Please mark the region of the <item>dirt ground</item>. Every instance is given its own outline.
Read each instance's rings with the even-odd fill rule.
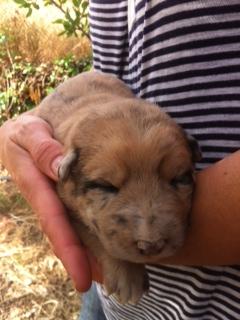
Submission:
[[[1,178],[0,183],[0,320],[23,320],[28,319],[35,320],[75,320],[78,316],[80,305],[80,295],[76,292],[61,263],[53,254],[47,241],[41,232],[37,222],[36,218],[16,188],[13,182]]]

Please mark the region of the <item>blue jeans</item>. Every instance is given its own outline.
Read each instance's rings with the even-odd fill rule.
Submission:
[[[99,300],[98,294],[96,288],[96,284],[93,283],[91,287],[87,292],[82,295],[82,303],[80,315],[79,320],[107,320],[103,312],[100,299]]]

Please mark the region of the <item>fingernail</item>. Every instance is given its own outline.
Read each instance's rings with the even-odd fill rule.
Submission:
[[[58,156],[58,157],[54,159],[51,165],[52,171],[53,171],[55,176],[57,177],[58,175],[58,169],[61,162],[63,158],[63,156]]]

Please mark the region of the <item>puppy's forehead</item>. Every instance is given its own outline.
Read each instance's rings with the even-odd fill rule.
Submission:
[[[151,173],[163,167],[167,175],[171,173],[173,167],[183,171],[182,167],[186,167],[191,164],[191,159],[189,150],[188,150],[186,141],[180,129],[174,125],[168,123],[164,124],[157,124],[144,130],[128,121],[122,121],[121,120],[108,123],[104,130],[100,130],[96,135],[93,149],[95,144],[95,153],[87,163],[85,168],[92,178],[103,178],[108,179],[117,185],[122,183],[131,175],[141,175],[145,173]],[[98,149],[96,145],[102,145]]]

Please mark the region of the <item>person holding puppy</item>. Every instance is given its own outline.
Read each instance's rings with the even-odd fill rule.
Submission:
[[[192,212],[192,221],[186,243],[176,255],[148,268],[151,285],[149,293],[135,306],[121,305],[113,297],[106,297],[98,285],[97,291],[107,320],[158,319],[239,319],[240,263],[239,247],[240,243],[239,229],[240,225],[239,189],[240,181],[240,112],[240,62],[239,58],[240,48],[240,5],[238,0],[197,1],[144,0],[128,1],[104,1],[91,0],[90,5],[90,17],[94,64],[94,69],[115,75],[126,83],[137,96],[159,104],[168,113],[190,134],[196,138],[201,146],[203,158],[198,165],[196,188]],[[82,247],[67,219],[64,209],[53,188],[52,180],[57,180],[57,169],[62,156],[62,146],[52,138],[52,128],[41,119],[27,114],[5,123],[0,130],[0,159],[9,171],[41,221],[43,229],[50,239],[56,254],[62,261],[79,291],[86,291],[90,286],[93,279],[101,282],[101,272],[92,255]]]

